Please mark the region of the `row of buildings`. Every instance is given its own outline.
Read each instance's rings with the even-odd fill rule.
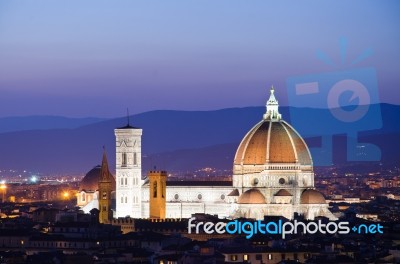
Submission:
[[[256,235],[247,240],[244,235],[188,233],[188,219],[148,219],[118,218],[107,224],[100,224],[99,219],[99,210],[93,209],[89,215],[78,210],[49,208],[42,207],[17,217],[0,220],[0,261],[7,263],[152,263],[158,264],[193,263],[368,263],[372,262],[385,263],[397,263],[400,259],[400,249],[396,243],[400,238],[400,227],[398,222],[385,222],[383,234],[362,234],[352,233],[343,235],[339,234],[292,234],[283,239],[278,235]],[[341,220],[355,224],[368,223],[367,221],[356,217],[351,210],[345,210]],[[198,214],[194,215],[198,221],[219,222],[219,217],[203,214]],[[289,221],[282,217],[266,217],[267,221]],[[294,219],[308,222],[303,216],[296,215]],[[327,222],[328,218],[318,217],[320,221]]]

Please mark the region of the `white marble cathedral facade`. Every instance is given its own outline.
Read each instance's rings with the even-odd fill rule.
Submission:
[[[127,125],[127,126],[115,129],[116,143],[116,209],[115,216],[117,217],[149,218],[149,209],[150,187],[147,180],[142,180],[141,171],[141,141],[142,129]],[[196,213],[217,214],[222,217],[228,217],[230,214],[230,201],[228,195],[232,190],[231,182],[181,181],[167,181],[166,192],[166,218],[187,218]]]

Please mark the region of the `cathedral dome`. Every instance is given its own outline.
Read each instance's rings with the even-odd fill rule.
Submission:
[[[241,195],[239,196],[237,204],[264,204],[266,203],[264,195],[258,190],[256,189],[250,189],[246,191]]]
[[[101,170],[101,166],[99,165],[97,166],[96,166],[87,173],[80,183],[80,190],[90,191],[94,191],[98,190],[98,181],[100,180]]]
[[[262,121],[255,125],[245,136],[238,147],[234,160],[234,165],[250,165],[283,164],[287,164],[312,165],[312,161],[310,153],[306,144],[302,138],[295,129],[282,119],[278,111],[278,103],[274,95],[274,90],[271,88],[271,95],[267,103],[267,110]]]
[[[292,196],[292,194],[288,191],[285,189],[281,189],[274,195],[277,196]]]
[[[301,204],[326,204],[326,201],[322,193],[312,189],[308,189],[310,190],[306,190],[302,193],[300,201]]]
[[[98,184],[101,178],[101,166],[97,165],[87,173],[83,179],[81,180],[79,189],[80,191],[84,190],[87,192],[93,192],[99,189]],[[115,191],[115,180],[112,176],[112,187]]]

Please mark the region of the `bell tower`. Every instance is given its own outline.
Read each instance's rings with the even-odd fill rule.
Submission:
[[[166,209],[166,185],[167,171],[150,171],[148,175],[149,181],[149,195],[150,195],[149,199],[150,205],[149,204],[150,213],[149,217],[157,219],[165,219]]]
[[[116,217],[124,217],[129,216],[133,218],[142,218],[141,201],[141,194],[142,178],[141,172],[142,168],[141,163],[141,143],[142,129],[130,126],[128,118],[128,123],[126,126],[118,128],[114,130],[116,138]]]
[[[114,191],[112,187],[112,176],[109,170],[106,154],[105,149],[104,149],[102,161],[101,170],[100,180],[98,184],[99,190],[99,223],[108,223],[112,220],[113,216],[111,208],[111,193]]]

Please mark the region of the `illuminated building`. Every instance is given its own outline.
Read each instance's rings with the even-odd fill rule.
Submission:
[[[244,137],[238,147],[234,160],[232,181],[219,182],[211,181],[165,181],[151,173],[149,177],[142,179],[141,174],[141,143],[142,129],[128,125],[115,130],[116,142],[116,217],[148,218],[153,216],[157,218],[189,218],[192,214],[201,213],[216,215],[220,217],[238,218],[240,217],[262,219],[266,216],[283,216],[292,220],[296,212],[308,219],[313,219],[318,216],[324,216],[333,219],[337,219],[330,211],[323,195],[314,188],[314,176],[312,159],[306,143],[293,127],[283,120],[279,110],[279,105],[272,88],[266,106],[266,111],[261,121],[254,126]],[[93,196],[94,200],[102,197]],[[161,188],[165,182],[165,190]],[[165,197],[159,196],[165,193]]]

